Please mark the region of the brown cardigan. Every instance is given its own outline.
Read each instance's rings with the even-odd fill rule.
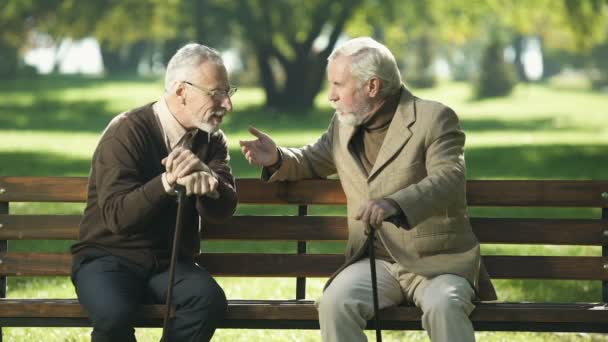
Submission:
[[[165,192],[160,176],[165,170],[160,160],[169,155],[151,104],[118,115],[113,119],[104,132],[94,153],[88,187],[87,205],[80,226],[79,240],[70,248],[75,257],[101,252],[124,257],[150,270],[163,270],[168,263],[176,217],[177,204],[174,197]],[[202,131],[197,134],[191,150],[215,173],[219,181],[219,199],[191,196],[184,204],[184,218],[180,250],[180,257],[191,257],[200,250],[199,217],[202,223],[218,221],[230,217],[236,208],[237,200],[234,178],[231,173],[226,137],[221,131],[211,134]]]

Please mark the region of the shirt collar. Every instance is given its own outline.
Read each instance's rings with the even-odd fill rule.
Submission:
[[[160,123],[166,145],[169,151],[173,150],[177,146],[182,145],[185,141],[192,142],[199,130],[195,129],[188,131],[181,125],[171,112],[163,96],[153,105],[153,109]]]

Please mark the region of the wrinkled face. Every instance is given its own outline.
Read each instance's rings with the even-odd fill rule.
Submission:
[[[328,67],[327,74],[329,85],[329,91],[328,98],[332,107],[334,108],[340,122],[352,126],[356,126],[360,125],[371,110],[371,105],[367,97],[363,87],[360,86],[358,81],[351,74],[350,68],[351,62],[351,57],[347,56],[339,56],[329,62]]]
[[[185,110],[189,123],[187,129],[195,128],[195,127],[210,133],[216,132],[219,128],[225,114],[232,110],[232,103],[228,94],[230,87],[227,74],[225,67],[211,62],[201,64],[192,74],[184,85],[185,87]]]

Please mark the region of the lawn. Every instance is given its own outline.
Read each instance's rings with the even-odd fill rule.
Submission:
[[[507,98],[473,101],[468,84],[448,83],[430,90],[415,91],[416,96],[437,100],[452,106],[460,116],[467,135],[467,152],[468,178],[476,179],[606,179],[608,138],[608,96],[575,88],[565,88],[554,85],[519,85],[513,94]],[[91,155],[101,132],[109,120],[118,112],[153,101],[159,96],[162,86],[159,80],[109,80],[68,77],[47,77],[39,79],[4,82],[0,87],[0,175],[87,176]],[[234,98],[235,111],[226,118],[223,127],[229,138],[234,174],[239,177],[258,177],[259,169],[248,166],[238,149],[238,140],[248,138],[247,127],[253,125],[272,134],[279,144],[286,146],[299,146],[314,140],[327,126],[331,113],[323,93],[317,100],[317,109],[306,112],[279,112],[262,109],[263,95],[262,90],[245,88],[238,91]],[[590,301],[601,301],[600,283],[596,282],[554,281],[550,288],[535,281],[500,281],[495,281],[501,300],[548,301],[558,299],[565,301],[583,298]],[[295,292],[295,281],[288,279],[253,279],[219,278],[229,298],[292,298]],[[9,281],[8,297],[71,298],[75,296],[72,285],[65,277],[46,278],[16,278]],[[220,329],[216,334],[216,341],[320,341],[318,331],[273,331]],[[90,329],[62,328],[4,328],[6,341],[87,341]],[[483,245],[483,254],[578,255],[601,255],[601,249],[596,247]],[[471,208],[471,216],[485,216],[558,217],[562,216],[599,217],[599,210],[562,209],[519,209]],[[483,332],[477,334],[480,341],[595,341],[608,339],[595,334],[499,333]],[[212,251],[229,250],[234,251],[263,250],[275,252],[294,251],[292,244],[276,243],[238,244],[212,243],[204,247]],[[79,204],[18,204],[11,204],[11,212],[21,214],[44,211],[50,213],[80,213],[83,206]],[[61,251],[69,245],[69,241],[25,241],[8,246],[13,250],[26,250],[36,243],[36,250]],[[384,332],[385,340],[428,341],[424,332]],[[266,208],[241,206],[238,213],[263,210],[275,214],[294,214],[294,208]],[[320,295],[324,279],[310,279],[306,298],[313,299]],[[139,341],[158,341],[160,329],[138,329]],[[340,252],[342,244],[312,244],[312,252]],[[342,212],[342,208],[312,208],[313,215]]]

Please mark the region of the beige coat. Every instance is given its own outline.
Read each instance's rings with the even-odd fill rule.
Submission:
[[[449,273],[465,277],[475,288],[479,290],[480,253],[478,240],[473,233],[466,212],[466,183],[464,151],[465,135],[453,110],[439,103],[416,98],[403,87],[400,102],[389,128],[374,166],[368,176],[359,160],[348,146],[355,131],[353,127],[340,124],[335,115],[328,129],[317,141],[302,148],[281,148],[283,159],[281,167],[273,174],[264,173],[262,177],[270,181],[322,178],[337,173],[346,195],[349,235],[345,253],[347,262],[332,277],[364,255],[366,238],[364,225],[353,218],[359,207],[369,200],[387,198],[393,199],[403,209],[411,229],[405,230],[385,221],[378,233],[388,252],[405,270],[427,277]],[[493,287],[489,295],[481,295],[481,299],[492,299]]]

